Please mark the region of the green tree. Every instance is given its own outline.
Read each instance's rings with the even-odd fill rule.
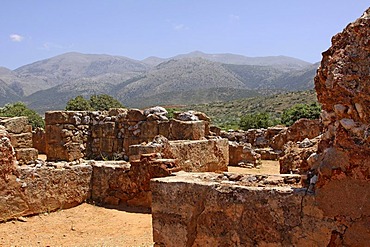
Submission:
[[[90,101],[85,99],[83,96],[79,95],[79,96],[69,100],[66,105],[65,110],[70,111],[86,111],[93,110],[93,109],[90,104]]]
[[[40,127],[44,128],[45,124],[44,120],[43,119],[37,112],[33,110],[28,108],[23,102],[18,102],[11,104],[7,104],[2,108],[0,108],[0,116],[3,117],[15,117],[24,116],[28,117],[28,119],[33,128]]]
[[[321,111],[321,107],[317,102],[310,104],[299,104],[295,105],[288,109],[284,110],[281,118],[281,122],[287,126],[291,125],[298,120],[302,118],[314,119],[318,119],[320,115]]]
[[[111,108],[123,108],[124,106],[116,99],[106,94],[102,94],[98,95],[92,95],[90,98],[90,103],[91,107],[95,110],[108,110]]]
[[[241,117],[239,125],[241,129],[246,130],[251,129],[266,128],[274,125],[277,124],[277,121],[271,118],[271,117],[268,113],[262,112],[263,113],[248,114],[242,117]]]
[[[76,111],[84,111],[99,110],[103,111],[104,110],[108,110],[111,108],[123,108],[123,105],[116,99],[108,95],[104,94],[99,94],[101,95],[92,95],[88,100],[86,99],[82,96],[81,95],[69,100],[66,105],[65,110]]]

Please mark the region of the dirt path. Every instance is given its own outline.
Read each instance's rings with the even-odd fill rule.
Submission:
[[[139,213],[132,213],[99,207],[84,203],[77,207],[48,214],[30,217],[26,218],[27,222],[13,221],[0,224],[0,246],[136,246],[152,246],[152,237],[151,214]]]

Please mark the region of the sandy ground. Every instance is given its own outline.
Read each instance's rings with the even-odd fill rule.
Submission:
[[[152,246],[152,233],[151,214],[145,213],[132,213],[118,210],[99,207],[84,203],[74,208],[59,211],[44,215],[45,214],[25,218],[28,222],[12,221],[0,224],[0,246]]]
[[[0,246],[122,246],[126,247],[135,246],[152,246],[152,229],[151,214],[146,213],[130,212],[122,210],[104,208],[84,203],[77,207],[48,214],[44,214],[30,217],[25,217],[26,222],[16,221],[12,221],[0,224]],[[263,161],[262,165],[260,169],[251,169],[236,167],[229,167],[229,172],[256,174],[279,174],[279,165],[277,161]]]

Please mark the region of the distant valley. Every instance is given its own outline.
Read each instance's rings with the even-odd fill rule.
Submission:
[[[228,101],[257,96],[274,94],[281,92],[309,90],[313,88],[313,78],[319,63],[313,64],[294,58],[282,56],[260,57],[249,57],[233,54],[207,54],[198,51],[169,58],[150,57],[141,61],[119,56],[84,54],[73,52],[64,54],[23,66],[14,70],[0,67],[0,106],[10,102],[23,101],[31,107],[41,113],[50,110],[63,109],[68,100],[78,95],[89,96],[93,94],[108,94],[120,100],[125,106],[142,108],[154,105],[184,105]]]

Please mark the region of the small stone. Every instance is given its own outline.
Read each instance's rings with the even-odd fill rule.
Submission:
[[[27,222],[28,221],[27,218],[26,218],[22,216],[20,217],[18,217],[17,220],[21,222]]]

